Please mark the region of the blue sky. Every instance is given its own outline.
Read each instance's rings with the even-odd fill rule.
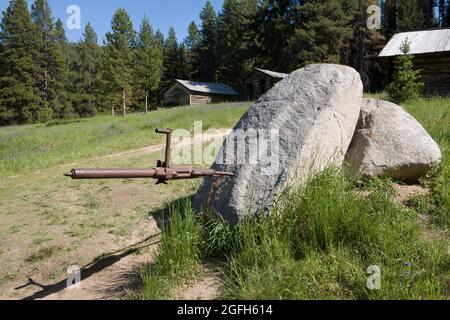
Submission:
[[[81,30],[68,30],[66,26],[66,33],[68,40],[76,43],[82,36],[84,26],[89,22],[92,24],[99,37],[99,42],[103,41],[105,33],[110,30],[110,24],[112,16],[115,10],[119,8],[125,8],[131,16],[136,31],[139,27],[142,19],[145,13],[156,31],[159,28],[166,35],[170,26],[174,26],[179,42],[187,36],[187,30],[188,26],[191,21],[199,22],[199,14],[204,5],[207,0],[100,0],[49,0],[55,19],[60,18],[64,23],[70,15],[65,12],[70,5],[76,5],[80,7],[81,11],[81,22],[82,26]],[[220,10],[223,0],[211,0],[216,11]],[[0,0],[0,11],[5,10],[9,2],[8,0]],[[33,0],[28,0],[30,7]]]

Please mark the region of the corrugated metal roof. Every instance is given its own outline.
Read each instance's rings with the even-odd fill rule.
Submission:
[[[411,54],[420,54],[440,52],[450,52],[450,29],[441,29],[439,30],[434,30],[410,32],[399,33],[394,35],[393,37],[379,55],[379,57],[387,57],[401,55],[400,47],[403,41],[408,40],[411,45]]]
[[[231,87],[227,85],[220,83],[213,83],[197,82],[185,80],[181,80],[177,79],[176,81],[186,88],[191,91],[203,93],[219,94],[224,95],[238,95],[238,93]]]
[[[288,74],[276,72],[268,70],[261,69],[257,68],[255,68],[256,70],[264,73],[274,78],[284,79],[284,78],[288,77]]]

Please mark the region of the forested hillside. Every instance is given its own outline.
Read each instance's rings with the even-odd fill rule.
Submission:
[[[118,9],[112,18],[110,32],[106,34],[104,42],[99,45],[98,36],[90,24],[86,24],[83,38],[77,43],[68,43],[61,19],[55,21],[47,0],[35,0],[29,11],[27,0],[10,0],[8,8],[3,12],[0,24],[0,125],[43,122],[53,119],[84,117],[106,112],[124,113],[143,110],[146,106],[157,105],[163,88],[177,78],[213,82],[222,82],[238,87],[241,80],[256,67],[265,68],[281,72],[290,72],[309,63],[320,62],[342,63],[356,68],[361,74],[367,90],[380,90],[386,85],[386,71],[375,58],[387,40],[396,32],[450,26],[449,0],[384,0],[377,3],[382,9],[381,29],[371,29],[366,26],[371,14],[366,9],[377,2],[373,0],[226,0],[219,11],[207,1],[200,15],[200,26],[193,22],[189,25],[189,36],[185,39],[178,39],[173,28],[165,35],[152,27],[151,23],[144,15],[140,26],[134,26],[128,13],[123,9]]]

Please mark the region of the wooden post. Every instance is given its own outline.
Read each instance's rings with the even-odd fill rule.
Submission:
[[[146,91],[145,102],[145,113],[147,116],[148,112],[148,91]]]
[[[111,101],[111,105],[112,117],[114,117],[115,116],[114,103],[112,99]]]

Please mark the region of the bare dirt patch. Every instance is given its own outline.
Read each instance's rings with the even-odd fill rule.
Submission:
[[[424,196],[429,195],[430,191],[430,190],[417,185],[404,185],[394,184],[394,188],[396,192],[395,200],[399,203],[405,203],[412,199],[413,197],[418,196]]]
[[[402,185],[394,183],[393,187],[395,192],[394,198],[393,200],[397,203],[401,204],[405,204],[414,197],[422,195],[427,196],[430,192],[430,190],[422,187],[418,185]],[[360,193],[362,197],[367,198],[371,196],[371,192],[367,190],[360,190],[359,194]]]
[[[179,292],[175,294],[175,300],[215,300],[220,298],[223,288],[224,284],[223,275],[219,272],[211,272],[206,273],[202,278],[195,282],[183,287]]]
[[[153,262],[158,240],[158,233],[140,241],[136,235],[130,240],[134,245],[118,252],[115,252],[104,257],[83,268],[81,275],[82,280],[79,287],[73,286],[68,288],[63,279],[61,288],[46,288],[30,297],[45,300],[117,300],[128,299],[130,290],[136,290],[138,283],[140,270],[148,264]],[[152,220],[148,229],[157,230],[156,224]]]

